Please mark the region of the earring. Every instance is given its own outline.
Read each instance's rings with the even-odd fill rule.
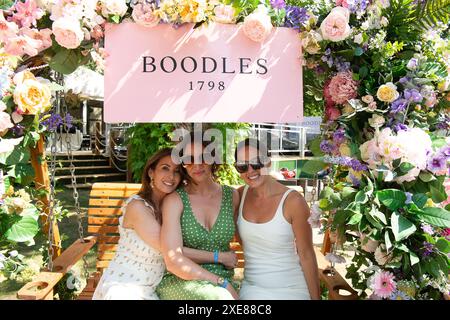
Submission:
[[[150,185],[152,189],[155,187],[153,179],[150,180]]]

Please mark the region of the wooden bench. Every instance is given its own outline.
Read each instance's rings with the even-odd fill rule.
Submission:
[[[53,272],[43,271],[33,280],[20,289],[17,295],[19,299],[38,300],[46,299],[51,301],[54,295],[53,288],[74,265],[97,243],[96,271],[87,281],[87,285],[79,296],[79,300],[91,300],[96,287],[103,271],[114,256],[119,238],[118,224],[121,213],[121,206],[128,197],[138,192],[141,184],[113,183],[94,183],[90,195],[88,213],[88,232],[90,236],[86,237],[84,242],[78,240],[69,247],[57,258],[53,262]],[[316,254],[319,267],[319,274],[321,280],[329,290],[329,299],[342,300],[350,300],[357,299],[357,294],[337,272],[330,272],[329,264],[320,250],[316,247]],[[241,247],[238,242],[234,241],[229,245],[238,254],[238,265],[235,273],[242,275],[245,262]],[[298,191],[300,187],[291,186]]]

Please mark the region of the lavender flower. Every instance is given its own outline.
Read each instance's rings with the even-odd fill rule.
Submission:
[[[72,123],[73,121],[73,117],[69,114],[71,113],[68,113],[65,115],[64,122],[67,127],[67,129],[69,129],[73,127]]]
[[[409,192],[405,192],[405,194],[407,198],[405,202],[405,204],[409,204],[413,203],[412,198],[413,194]]]
[[[352,13],[360,12],[364,12],[370,3],[370,0],[347,0],[348,8]]]
[[[415,70],[417,67],[418,63],[418,59],[416,58],[411,58],[407,64],[407,68],[410,70]]]
[[[363,171],[367,170],[367,166],[361,163],[359,160],[344,156],[342,157],[335,157],[325,156],[324,158],[324,162],[350,167],[355,171]]]
[[[427,257],[431,255],[433,253],[434,249],[434,245],[428,242],[424,241],[423,243],[424,247],[424,250],[422,254],[423,257]]]
[[[395,114],[401,112],[405,111],[408,103],[408,101],[404,99],[401,98],[396,100],[391,104],[391,113]]]
[[[333,140],[338,144],[340,144],[344,142],[345,140],[345,130],[342,128],[340,128],[334,132],[333,135]]]
[[[45,120],[42,124],[46,126],[49,131],[55,131],[63,122],[63,120],[60,114],[53,114],[46,120]]]
[[[336,146],[329,141],[327,140],[323,140],[320,144],[320,149],[325,153],[332,153],[336,148]]]
[[[270,0],[270,5],[271,3],[272,8],[277,9],[282,9],[286,7],[285,1],[283,0]]]
[[[399,79],[399,83],[404,84],[409,83],[407,82],[411,81],[411,78],[407,77],[403,77]]]
[[[427,169],[432,172],[432,173],[437,174],[441,173],[446,170],[447,162],[446,158],[443,154],[437,153],[436,154],[429,158],[427,162]]]
[[[300,31],[301,26],[309,19],[309,16],[306,9],[295,6],[289,6],[289,5],[285,7],[286,12],[286,16],[284,26],[289,28],[293,28],[299,31]]]
[[[419,91],[415,89],[406,89],[404,92],[404,96],[408,101],[412,101],[418,103],[422,101],[423,99],[423,98]]]
[[[349,177],[353,186],[358,187],[360,186],[360,182],[361,182],[358,178],[351,173],[350,172]]]
[[[442,155],[448,159],[450,156],[450,146],[446,146],[439,149],[438,153]]]
[[[432,226],[426,223],[422,223],[421,225],[421,229],[426,233],[430,235],[433,235],[434,234],[434,230]]]
[[[16,124],[11,130],[15,138],[19,138],[23,136],[24,134],[25,127],[19,124]]]
[[[335,65],[338,72],[343,72],[349,70],[351,65],[349,61],[348,63],[343,57],[337,56],[332,63]]]
[[[405,124],[401,123],[397,123],[392,126],[393,130],[397,133],[400,131],[408,130],[408,128]]]

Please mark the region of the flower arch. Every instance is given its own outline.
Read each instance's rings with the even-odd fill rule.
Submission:
[[[355,247],[355,255],[347,270],[347,276],[364,297],[368,291],[374,299],[424,299],[439,298],[450,290],[448,281],[450,218],[447,195],[450,186],[448,182],[450,82],[449,0],[420,1],[404,0],[323,0],[318,2],[305,0],[223,0],[167,0],[163,1],[131,0],[7,0],[1,2],[0,27],[0,190],[2,226],[0,249],[4,251],[15,242],[31,242],[38,229],[37,218],[39,211],[32,199],[38,196],[28,189],[33,173],[28,163],[30,146],[35,145],[41,135],[54,129],[63,119],[51,115],[52,93],[62,89],[50,81],[54,71],[68,75],[82,64],[101,71],[104,67],[103,33],[106,22],[117,23],[130,20],[149,28],[161,23],[170,23],[175,27],[184,23],[239,23],[247,36],[254,41],[263,42],[273,28],[282,26],[297,29],[303,48],[305,107],[324,104],[323,135],[310,146],[316,158],[308,163],[305,169],[313,173],[325,168],[329,170],[330,180],[313,209],[310,221],[335,235],[335,246],[350,244]],[[1,254],[0,272],[19,259],[16,254]],[[343,260],[334,251],[329,256],[331,261]],[[10,219],[13,215],[21,216],[19,220]]]

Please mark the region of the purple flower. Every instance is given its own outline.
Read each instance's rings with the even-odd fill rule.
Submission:
[[[352,182],[352,185],[356,187],[359,187],[360,185],[360,180],[351,173],[350,172],[349,176]]]
[[[446,146],[439,149],[438,154],[440,154],[447,158],[447,160],[450,156],[450,146]]]
[[[405,124],[401,123],[398,123],[393,126],[393,130],[396,132],[407,130],[408,130],[408,128]]]
[[[19,138],[23,136],[24,134],[25,127],[19,124],[16,124],[11,130],[15,138]]]
[[[73,121],[73,117],[69,114],[71,113],[67,113],[64,119],[64,123],[66,124],[68,130],[69,129],[73,127],[72,123]]]
[[[324,53],[326,55],[330,55],[331,53],[331,49],[329,48],[327,48]]]
[[[408,83],[411,79],[412,78],[407,77],[403,77],[399,79],[399,82],[402,84]]]
[[[355,171],[363,171],[367,170],[367,166],[361,163],[360,161],[356,159],[352,159],[350,163],[350,167]]]
[[[441,173],[446,170],[447,165],[447,161],[445,156],[443,154],[437,153],[436,154],[429,158],[427,162],[427,169],[433,173],[436,174]]]
[[[270,3],[273,8],[277,9],[281,9],[285,8],[286,5],[284,0],[270,0]]]
[[[335,58],[333,62],[336,67],[337,71],[340,72],[346,71],[349,70],[351,65],[350,62],[348,62],[342,57],[339,56]]]
[[[407,198],[405,202],[405,204],[408,204],[413,203],[412,198],[413,194],[409,192],[405,192],[405,194]]]
[[[333,135],[333,140],[338,144],[340,144],[344,142],[345,140],[345,130],[342,128],[340,128],[334,132]]]
[[[433,253],[434,249],[434,245],[428,242],[424,241],[423,243],[424,247],[423,246],[424,252],[422,254],[423,257],[427,257],[431,255]]]
[[[409,101],[416,102],[418,103],[422,101],[423,99],[423,98],[419,91],[415,89],[406,89],[404,92],[404,97]]]
[[[348,9],[353,13],[358,12],[362,12],[366,9],[370,2],[370,0],[355,0],[351,1],[347,1],[348,5]]]
[[[55,131],[63,122],[63,120],[60,114],[52,114],[48,119],[41,123],[46,126],[49,131]]]
[[[336,148],[336,146],[329,141],[327,140],[323,140],[320,144],[320,149],[325,153],[332,153]]]
[[[299,31],[301,27],[309,18],[309,16],[306,9],[295,6],[289,6],[289,5],[285,7],[286,12],[286,16],[284,26],[289,28],[293,28]]]
[[[411,58],[407,64],[407,68],[410,70],[415,70],[417,67],[418,63],[418,59],[416,58]]]
[[[396,100],[391,104],[391,113],[395,114],[401,112],[405,111],[406,107],[408,103],[408,101],[404,99],[401,98]]]
[[[433,235],[434,234],[434,230],[432,226],[426,223],[422,223],[421,225],[421,229],[426,233],[430,235]]]

